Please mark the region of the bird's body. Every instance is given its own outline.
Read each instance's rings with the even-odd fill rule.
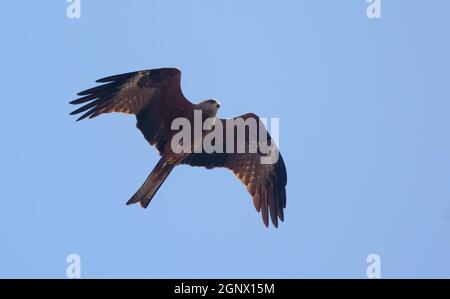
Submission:
[[[78,120],[88,117],[92,118],[102,113],[115,112],[122,112],[136,115],[137,121],[137,127],[142,133],[147,141],[159,151],[161,158],[142,186],[126,204],[140,203],[142,207],[147,207],[158,190],[170,173],[177,165],[184,164],[209,168],[222,167],[229,168],[246,186],[252,197],[256,209],[262,212],[264,225],[268,226],[269,213],[273,224],[278,226],[278,219],[284,220],[283,210],[286,205],[286,196],[285,187],[287,183],[286,169],[280,153],[274,164],[261,164],[261,158],[268,155],[260,149],[261,136],[267,136],[267,143],[277,150],[269,135],[257,116],[251,113],[243,115],[238,119],[249,120],[254,119],[258,130],[263,130],[264,135],[258,135],[256,142],[258,143],[256,152],[249,152],[252,142],[245,134],[245,139],[240,139],[226,129],[228,120],[216,118],[220,104],[214,100],[207,100],[195,105],[187,100],[182,93],[180,85],[181,72],[173,68],[164,68],[134,72],[104,78],[96,81],[105,84],[84,91],[77,94],[83,97],[71,102],[71,104],[87,103],[70,114],[85,112]],[[173,143],[179,131],[173,129],[174,122],[179,119],[187,120],[190,124],[194,124],[198,115],[201,115],[201,123],[208,119],[212,121],[209,129],[201,130],[201,134],[196,134],[193,127],[189,132],[192,142],[186,144],[184,137],[180,143]],[[201,149],[207,136],[216,129],[223,137],[222,145],[214,144],[221,150],[212,152],[206,152]],[[247,152],[241,153],[236,149],[241,145]],[[235,150],[230,152],[229,148]],[[183,147],[182,151],[178,150]]]

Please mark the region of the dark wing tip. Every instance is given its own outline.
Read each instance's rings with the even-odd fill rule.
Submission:
[[[283,210],[281,210],[278,216],[280,221],[283,222],[284,222],[284,214]]]
[[[88,117],[89,116],[91,116],[95,111],[95,107],[91,109],[78,118],[76,121],[80,121]]]
[[[81,113],[87,110],[88,111],[76,120],[79,121],[83,119],[88,117],[93,118],[99,114],[99,110],[108,106],[116,93],[121,87],[121,82],[114,82],[105,84],[94,87],[78,93],[83,97],[73,100],[68,103],[74,105],[81,104],[85,104],[77,109],[71,112],[70,115],[73,115]]]
[[[262,216],[264,225],[268,228],[269,222],[269,218],[274,227],[278,229],[279,220],[284,223],[284,210],[286,206],[286,179],[280,171],[275,170],[270,177],[268,183],[262,183],[259,188],[262,190],[259,193],[259,198]],[[258,199],[255,195],[253,199]]]

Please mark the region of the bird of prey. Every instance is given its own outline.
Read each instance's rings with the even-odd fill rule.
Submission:
[[[139,190],[130,199],[127,204],[140,203],[141,207],[146,208],[162,184],[175,166],[183,164],[208,168],[223,167],[230,169],[246,186],[248,191],[251,195],[256,210],[262,214],[263,222],[267,228],[269,224],[269,216],[274,226],[278,228],[278,219],[284,222],[284,214],[283,210],[286,206],[286,194],[287,174],[283,160],[280,153],[276,162],[271,164],[261,164],[261,157],[267,155],[260,150],[260,144],[258,140],[256,152],[217,151],[208,154],[204,151],[196,152],[193,144],[192,151],[183,152],[173,151],[172,140],[177,132],[172,129],[172,122],[178,118],[184,118],[190,121],[194,121],[194,111],[201,111],[203,119],[212,118],[214,122],[213,128],[220,122],[223,126],[223,148],[225,149],[230,140],[225,124],[227,120],[215,117],[220,105],[218,101],[211,99],[194,104],[184,97],[180,86],[181,72],[175,68],[162,68],[132,72],[106,77],[95,81],[103,84],[78,93],[79,98],[70,102],[70,104],[85,104],[70,114],[84,113],[77,120],[92,118],[104,113],[119,112],[136,115],[137,121],[137,127],[151,145],[155,146],[161,156],[159,161]],[[276,147],[269,134],[257,115],[250,113],[237,117],[246,120],[253,117],[257,121],[258,127],[266,134],[266,142]],[[250,141],[247,135],[240,142],[234,133],[231,138],[235,148],[241,145],[247,149],[250,145]],[[197,139],[204,139],[209,131],[205,131]]]

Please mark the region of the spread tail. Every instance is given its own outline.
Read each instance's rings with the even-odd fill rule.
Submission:
[[[139,189],[132,197],[127,203],[127,205],[134,204],[139,202],[143,208],[146,208],[162,184],[173,169],[174,165],[170,165],[166,163],[165,159],[161,158],[144,183]]]

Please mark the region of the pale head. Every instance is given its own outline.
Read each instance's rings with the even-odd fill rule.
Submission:
[[[220,103],[216,100],[212,99],[208,99],[208,100],[203,101],[198,104],[197,107],[200,108],[207,117],[215,117],[218,110],[220,107]]]

